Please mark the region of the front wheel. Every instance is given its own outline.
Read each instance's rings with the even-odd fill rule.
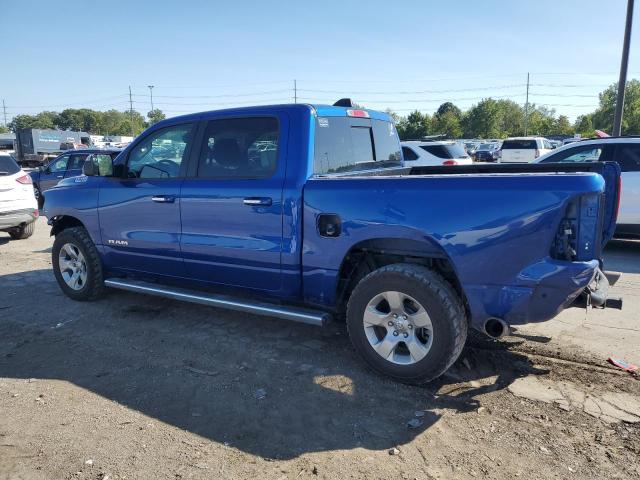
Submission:
[[[443,374],[455,361],[462,351],[467,335],[467,318],[459,296],[447,281],[434,271],[421,265],[405,264],[394,264],[373,271],[359,282],[349,300],[347,308],[347,325],[352,343],[364,360],[376,371],[406,383],[419,384],[428,382]]]
[[[54,273],[60,287],[66,295],[75,300],[82,301],[93,300],[101,296],[104,291],[103,275],[102,266],[99,254],[87,231],[81,227],[73,227],[62,231],[56,236],[52,250],[52,261]]]

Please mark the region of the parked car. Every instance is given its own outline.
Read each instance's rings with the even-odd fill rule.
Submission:
[[[9,233],[12,239],[26,239],[34,233],[36,220],[39,214],[32,183],[30,176],[21,169],[12,156],[0,151],[0,231]]]
[[[500,145],[497,143],[482,143],[478,148],[475,153],[474,157],[474,161],[479,162],[495,162],[499,160],[500,154]]]
[[[466,142],[464,145],[465,150],[468,155],[472,158],[473,158],[477,149],[480,144],[479,142]]]
[[[115,158],[120,151],[119,149],[84,149],[80,150],[69,151],[57,157],[47,164],[30,173],[34,184],[34,189],[37,201],[40,208],[43,206],[45,197],[44,193],[58,183],[61,179],[65,178],[74,177],[82,174],[82,167],[85,161],[91,156],[108,156],[111,160]]]
[[[472,163],[472,159],[466,152],[464,148],[461,144],[451,141],[405,141],[401,143],[404,161],[411,166],[461,165],[468,165]]]
[[[620,165],[622,173],[622,185],[620,205],[618,216],[616,234],[618,236],[640,236],[640,137],[606,137],[595,139],[572,142],[549,153],[539,158],[537,162],[541,163],[562,162],[591,162],[614,161]]]
[[[504,140],[501,149],[500,163],[528,163],[532,162],[537,158],[552,150],[552,146],[548,140],[542,137],[515,137]]]
[[[73,300],[95,300],[109,287],[319,325],[332,318],[345,318],[352,344],[374,370],[408,383],[426,382],[444,373],[462,352],[469,326],[497,338],[509,332],[509,325],[549,320],[587,289],[595,306],[605,305],[607,280],[599,270],[602,249],[614,229],[619,170],[615,163],[536,165],[473,165],[454,167],[405,167],[393,121],[386,113],[349,107],[297,104],[238,108],[174,117],[151,126],[117,157],[105,175],[98,175],[96,162],[84,162],[84,177],[66,178],[48,191],[44,209],[55,238],[52,250],[52,270],[62,291]],[[177,157],[154,156],[158,146],[171,147]],[[422,150],[420,143],[408,146]]]

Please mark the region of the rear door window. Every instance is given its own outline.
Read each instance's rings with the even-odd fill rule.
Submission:
[[[640,144],[623,144],[618,146],[615,159],[620,165],[622,172],[635,172],[640,171]]]
[[[521,139],[517,140],[505,140],[502,146],[502,150],[517,149],[537,149],[537,144],[536,140],[532,139]]]
[[[253,179],[269,178],[273,175],[277,167],[279,136],[279,126],[278,119],[274,117],[249,117],[245,118],[233,118],[213,120],[209,122],[205,131],[203,144],[199,158],[197,176],[207,178],[220,178]]]
[[[342,117],[319,117],[316,121],[315,156],[314,161],[314,173],[319,174],[336,173],[394,166],[399,166],[402,158],[399,140],[395,128],[391,122],[373,119]]]

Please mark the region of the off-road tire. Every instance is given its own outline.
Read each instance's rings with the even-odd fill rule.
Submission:
[[[60,287],[65,294],[72,299],[78,301],[90,301],[95,300],[104,295],[105,291],[102,263],[98,252],[86,229],[82,227],[72,227],[64,230],[57,234],[52,249],[52,263],[55,277]],[[81,251],[86,263],[87,275],[87,280],[84,286],[79,290],[74,290],[67,285],[62,276],[59,265],[59,254],[62,247],[68,243],[74,244]]]
[[[372,369],[377,372],[405,383],[414,384],[423,384],[433,380],[443,374],[460,356],[466,341],[468,326],[465,310],[459,295],[447,281],[436,272],[424,266],[411,264],[393,264],[378,269],[365,276],[357,285],[350,296],[347,307],[347,326],[351,340],[356,350]],[[370,301],[377,295],[386,291],[397,291],[413,297],[423,306],[431,319],[433,330],[433,338],[430,350],[424,358],[410,365],[399,365],[384,358],[375,351],[366,336],[363,321],[365,309]]]
[[[19,240],[26,239],[32,236],[35,230],[35,221],[34,221],[27,224],[17,227],[11,229],[8,232],[10,236],[13,240]]]

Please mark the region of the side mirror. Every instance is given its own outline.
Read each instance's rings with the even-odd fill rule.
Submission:
[[[96,164],[92,159],[88,159],[90,160],[85,161],[83,165],[82,171],[83,175],[88,176],[95,176],[99,175],[99,172]]]

